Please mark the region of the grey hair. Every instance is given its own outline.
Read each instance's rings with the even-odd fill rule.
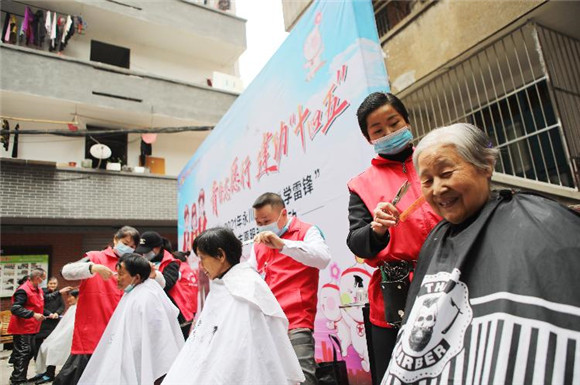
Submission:
[[[413,164],[418,171],[418,158],[423,151],[435,145],[449,145],[454,146],[460,156],[466,161],[472,164],[479,169],[493,172],[499,150],[492,147],[491,142],[485,132],[473,125],[465,123],[458,123],[434,129],[425,136],[421,140],[415,149],[413,155]]]
[[[35,267],[30,274],[30,279],[41,276],[44,276],[46,273],[44,269],[39,267]]]

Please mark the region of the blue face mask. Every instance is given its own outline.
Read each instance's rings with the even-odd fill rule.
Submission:
[[[279,215],[278,219],[271,223],[267,225],[262,226],[258,226],[258,230],[259,232],[270,231],[274,233],[278,236],[280,236],[284,234],[287,230],[287,225],[281,228],[278,227],[277,223],[280,217]]]
[[[412,140],[413,136],[410,130],[410,126],[407,126],[383,137],[372,141],[376,153],[381,154],[390,155],[397,154],[404,150]]]
[[[124,244],[124,243],[120,241],[115,245],[114,249],[116,253],[119,257],[121,257],[125,254],[129,253],[133,253],[135,249],[131,248],[131,247]]]
[[[136,284],[133,283],[129,284],[126,288],[125,286],[124,292],[127,293],[131,292],[135,287],[135,285]]]

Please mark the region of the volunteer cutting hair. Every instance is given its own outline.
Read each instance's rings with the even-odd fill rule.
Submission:
[[[79,384],[89,385],[96,384],[141,384],[145,385],[160,384],[184,343],[183,337],[177,321],[178,310],[171,302],[159,285],[151,279],[151,265],[141,255],[133,253],[124,255],[117,263],[117,288],[124,293],[109,322],[97,347],[80,379]]]
[[[376,155],[371,162],[371,166],[348,182],[350,195],[349,208],[349,219],[350,225],[347,243],[351,251],[375,269],[369,284],[368,295],[370,306],[371,336],[371,372],[376,382],[382,378],[392,353],[407,294],[397,287],[408,287],[410,270],[417,259],[422,244],[430,231],[441,220],[426,203],[420,204],[403,222],[398,219],[404,209],[414,204],[421,195],[419,179],[412,163],[413,148],[411,143],[413,136],[406,108],[398,98],[390,93],[376,92],[366,97],[357,111],[358,122],[363,136],[374,148]]]
[[[67,385],[76,385],[96,347],[109,320],[122,296],[122,291],[117,288],[117,282],[114,272],[118,261],[124,254],[133,252],[140,239],[139,233],[134,227],[124,226],[114,234],[113,245],[101,251],[93,251],[86,253],[84,258],[77,262],[70,263],[64,266],[62,270],[63,277],[68,280],[80,280],[79,295],[75,320],[71,353],[65,364],[55,379],[54,384]]]

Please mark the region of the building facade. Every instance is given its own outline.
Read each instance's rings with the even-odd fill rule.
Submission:
[[[498,187],[517,188],[539,192],[571,205],[580,203],[580,33],[574,18],[580,13],[580,3],[571,1],[548,1],[540,0],[518,1],[408,0],[372,0],[377,28],[385,59],[391,90],[402,99],[409,111],[416,140],[420,140],[430,129],[458,122],[469,122],[485,130],[500,153],[493,180]],[[311,1],[282,1],[286,28],[290,30]]]
[[[0,199],[2,255],[48,254],[49,275],[57,275],[64,264],[78,259],[88,250],[100,249],[110,243],[115,230],[122,225],[132,225],[141,231],[156,230],[176,244],[177,210],[177,175],[197,148],[235,100],[241,90],[239,86],[238,58],[246,48],[245,20],[236,16],[230,1],[178,0],[152,1],[123,0],[10,1],[1,2],[2,42],[0,46],[0,107],[4,133],[0,150]],[[97,144],[103,144],[108,150],[95,153]]]

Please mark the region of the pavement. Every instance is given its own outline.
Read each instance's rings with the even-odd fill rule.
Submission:
[[[6,385],[11,384],[9,380],[13,369],[11,365],[8,364],[8,360],[12,351],[10,350],[0,350],[0,385]],[[34,360],[31,360],[29,366],[27,374],[28,378],[33,378],[36,374],[35,365]],[[57,367],[56,373],[58,374],[60,367]],[[32,382],[27,384],[33,384]],[[51,382],[46,384],[51,384]]]

